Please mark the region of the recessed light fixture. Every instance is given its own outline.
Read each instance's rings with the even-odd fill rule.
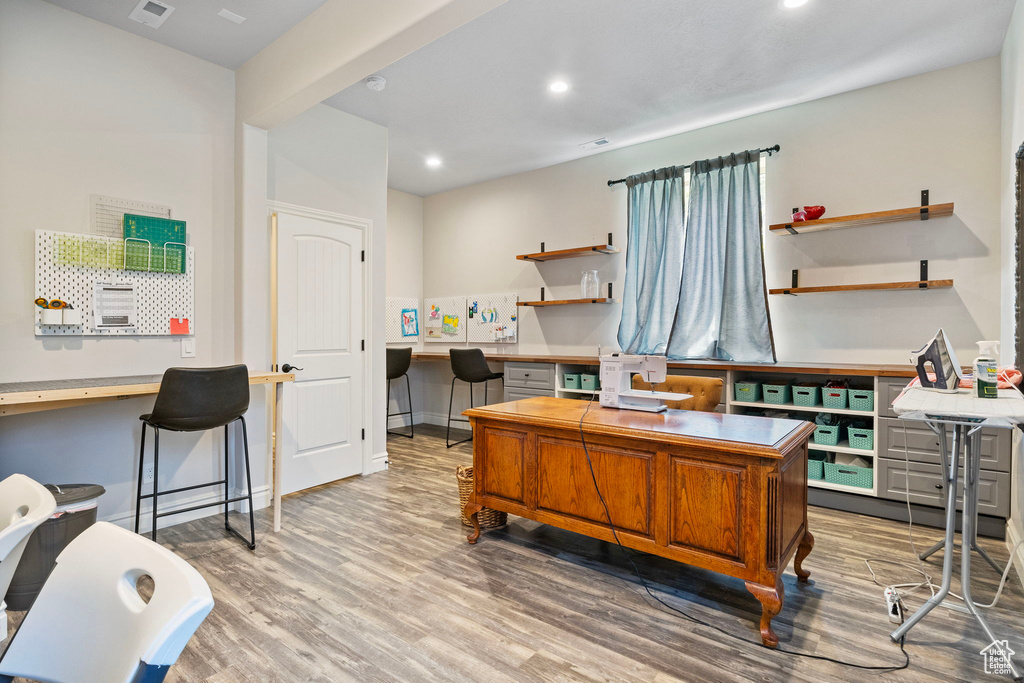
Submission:
[[[782,0],[781,3],[782,7],[790,9],[796,8],[805,5],[809,0]]]
[[[218,11],[218,16],[237,24],[241,24],[247,19],[225,8]]]
[[[434,168],[441,166],[441,159],[435,156],[431,156],[426,159],[426,166]]]
[[[557,80],[549,83],[548,89],[552,92],[557,93],[561,93],[566,92],[569,88],[569,84],[566,82],[561,80]]]

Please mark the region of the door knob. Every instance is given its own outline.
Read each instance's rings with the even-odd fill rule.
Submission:
[[[282,366],[281,370],[285,373],[289,373],[295,370],[300,371],[304,368],[297,367],[287,363]]]

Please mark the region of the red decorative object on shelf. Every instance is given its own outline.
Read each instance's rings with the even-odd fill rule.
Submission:
[[[807,206],[803,207],[803,210],[795,211],[792,215],[792,222],[801,222],[809,220],[817,220],[823,216],[825,212],[825,207],[820,205],[816,205],[814,206]]]

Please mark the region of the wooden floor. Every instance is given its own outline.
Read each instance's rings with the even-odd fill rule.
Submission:
[[[196,566],[209,582],[217,604],[167,677],[168,681],[595,681],[954,681],[1005,680],[985,676],[979,651],[987,644],[967,614],[939,607],[911,632],[907,647],[912,663],[906,672],[876,674],[769,651],[760,646],[756,623],[761,607],[739,581],[641,554],[636,561],[654,590],[667,601],[740,637],[736,641],[667,612],[647,597],[618,549],[609,544],[513,517],[507,528],[485,532],[478,546],[468,546],[458,514],[454,467],[472,461],[469,443],[446,451],[442,431],[423,425],[414,439],[389,439],[390,471],[327,485],[285,498],[283,532],[269,533],[269,510],[259,513],[260,546],[253,553],[225,534],[216,517],[162,531],[161,540]],[[890,639],[881,588],[872,583],[863,559],[877,557],[913,563],[906,525],[812,507],[809,520],[817,545],[804,565],[812,571],[812,584],[804,586],[786,573],[786,606],[774,622],[782,647],[869,664],[900,663],[903,657]],[[1014,571],[999,607],[990,611],[990,623],[1024,661],[1024,596]],[[988,603],[999,577],[981,562],[975,571],[975,598]],[[886,582],[912,579],[911,571],[880,563],[876,568]],[[982,545],[1001,563],[1008,557],[1003,542],[983,539]],[[925,548],[941,536],[936,530],[915,528],[915,540]],[[939,575],[941,554],[927,564]]]

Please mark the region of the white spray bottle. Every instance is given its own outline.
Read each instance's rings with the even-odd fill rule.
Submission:
[[[979,348],[979,355],[974,361],[973,368],[975,393],[978,398],[998,398],[998,381],[999,341],[980,341],[976,343]]]

